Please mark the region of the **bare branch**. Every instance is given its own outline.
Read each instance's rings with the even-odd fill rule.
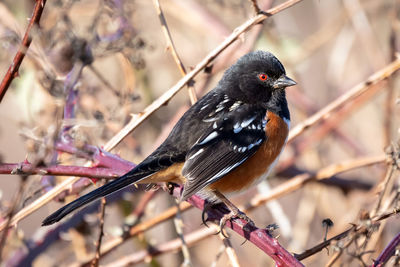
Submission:
[[[126,170],[95,167],[67,166],[59,165],[45,167],[34,167],[30,162],[23,162],[25,163],[13,164],[0,164],[0,174],[19,174],[30,175],[34,174],[45,175],[70,176],[84,177],[95,178],[99,178],[114,179],[122,175],[126,172]]]
[[[104,219],[106,202],[106,198],[104,196],[102,199],[101,197],[101,202],[99,216],[99,222],[100,220],[99,228],[99,232],[98,239],[96,243],[96,249],[95,256],[91,263],[91,267],[95,267],[99,266],[100,253],[101,247],[102,239],[104,235],[103,229],[104,227]]]
[[[0,102],[1,102],[13,79],[18,76],[19,68],[27,52],[32,41],[31,31],[34,26],[39,26],[39,22],[46,2],[46,0],[36,0],[32,16],[29,23],[25,33],[20,47],[17,53],[14,58],[12,63],[9,68],[0,85]]]
[[[159,0],[154,0],[153,2],[156,9],[158,13],[159,18],[162,28],[167,44],[167,49],[170,50],[173,57],[183,77],[187,74],[186,70],[177,52],[171,37],[166,20],[166,19],[160,5]],[[193,104],[197,101],[197,99],[196,93],[193,86],[193,83],[189,82],[188,83],[189,97],[192,105]]]

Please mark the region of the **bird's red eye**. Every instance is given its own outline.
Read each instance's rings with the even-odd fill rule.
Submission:
[[[265,74],[259,74],[258,77],[261,81],[263,81],[267,80],[268,76]]]

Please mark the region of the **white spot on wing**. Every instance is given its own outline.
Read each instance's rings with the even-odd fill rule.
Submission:
[[[218,117],[211,117],[212,115],[216,115],[214,114],[213,114],[209,116],[210,118],[203,119],[204,122],[212,122],[218,120]]]
[[[189,161],[190,160],[196,157],[204,151],[204,150],[202,147],[201,149],[196,152],[196,153],[189,157]]]
[[[233,103],[233,104],[229,109],[229,111],[232,111],[239,107],[242,103],[241,101],[237,101]]]
[[[225,94],[224,99],[221,103],[226,103],[230,101],[230,100]]]
[[[236,127],[238,128],[234,128],[233,132],[234,130],[234,133],[238,133],[243,129],[240,127]]]
[[[215,131],[214,131],[208,135],[203,141],[198,144],[201,145],[202,145],[207,143],[212,140],[218,136],[218,133]]]
[[[215,111],[216,113],[221,111],[225,108],[223,104],[221,102],[217,107],[217,109]]]
[[[262,128],[265,128],[267,124],[268,121],[264,119],[262,121]]]
[[[250,118],[241,122],[241,127],[244,128],[248,126],[249,124],[255,120],[256,116],[254,116]]]
[[[259,145],[262,141],[262,139],[258,139],[256,142],[251,144],[247,146],[247,150],[248,148],[249,150],[253,148],[255,146]]]
[[[209,104],[207,104],[203,106],[199,109],[201,110],[205,109],[208,105],[209,107]]]
[[[242,128],[239,122],[238,122],[234,124],[233,129],[234,133],[239,133],[242,129]]]

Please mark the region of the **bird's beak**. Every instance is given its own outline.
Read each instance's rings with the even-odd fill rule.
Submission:
[[[295,85],[298,84],[295,81],[285,75],[283,75],[275,81],[273,85],[274,88],[276,89],[283,88]]]

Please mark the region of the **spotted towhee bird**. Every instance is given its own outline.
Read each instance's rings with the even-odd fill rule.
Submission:
[[[275,56],[268,52],[257,51],[249,53],[242,57],[226,71],[216,87],[202,98],[185,113],[172,130],[168,137],[155,151],[129,172],[115,180],[83,196],[61,208],[43,221],[43,225],[49,225],[55,223],[74,210],[94,200],[114,192],[134,183],[145,183],[149,184],[163,182],[179,183],[185,185],[180,200],[185,200],[195,194],[199,194],[211,203],[224,202],[231,211],[219,222],[223,226],[226,220],[235,217],[239,217],[251,221],[232,204],[223,194],[240,191],[249,187],[267,176],[277,160],[287,139],[289,128],[290,116],[285,93],[285,88],[296,84],[293,80],[287,77],[283,65]]]

